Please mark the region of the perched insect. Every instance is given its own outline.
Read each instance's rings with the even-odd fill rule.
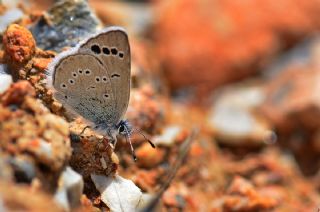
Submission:
[[[109,27],[101,32],[88,38],[75,47],[58,55],[49,66],[47,71],[48,75],[48,85],[55,90],[54,97],[61,102],[67,110],[74,112],[80,115],[88,122],[90,127],[108,138],[110,142],[115,145],[117,140],[116,135],[119,134],[125,135],[129,142],[134,160],[137,160],[130,139],[132,128],[128,121],[123,119],[127,109],[130,96],[130,75],[131,63],[130,48],[127,34],[123,28],[119,27]],[[147,139],[150,144],[155,147],[153,143]]]

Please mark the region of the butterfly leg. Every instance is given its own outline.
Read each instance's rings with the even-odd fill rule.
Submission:
[[[124,128],[124,129],[126,132],[125,136],[127,143],[129,143],[131,150],[132,156],[134,161],[137,161],[137,159],[134,148],[133,149],[132,143],[130,137],[129,129],[124,125],[123,124]]]
[[[113,129],[109,128],[108,127],[105,135],[109,142],[113,147],[115,149],[117,141],[117,131]]]

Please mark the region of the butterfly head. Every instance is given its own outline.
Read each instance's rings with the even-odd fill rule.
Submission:
[[[118,130],[118,134],[126,136],[130,136],[132,133],[132,125],[127,121],[129,120],[121,120],[116,126],[116,127]]]
[[[131,149],[131,151],[134,161],[138,160],[137,159],[134,149],[132,145],[130,137],[132,132],[132,127],[130,123],[126,120],[122,120],[116,125],[116,129],[118,129],[118,134],[125,136],[126,140],[129,144]]]
[[[134,161],[138,160],[137,159],[130,137],[131,136],[133,131],[136,131],[142,135],[150,144],[154,149],[155,147],[155,146],[140,130],[134,129],[133,129],[132,125],[127,121],[129,120],[121,120],[118,124],[111,126],[108,125],[106,126],[103,124],[100,125],[100,129],[104,129],[104,135],[108,137],[109,139],[109,141],[115,148],[117,140],[117,135],[121,135],[125,137],[127,142],[128,143],[129,143],[131,151]]]

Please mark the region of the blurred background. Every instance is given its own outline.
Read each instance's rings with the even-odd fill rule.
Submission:
[[[181,141],[194,125],[200,128],[198,137],[192,146],[188,157],[172,185],[162,198],[167,211],[258,211],[262,210],[291,211],[308,211],[317,209],[320,199],[320,68],[320,0],[314,0],[173,0],[146,0],[124,1],[88,0],[89,5],[96,16],[94,24],[83,25],[75,23],[78,17],[65,12],[61,14],[76,24],[79,29],[69,42],[53,46],[43,41],[41,24],[29,26],[39,48],[61,52],[64,46],[74,46],[78,41],[72,41],[73,37],[81,37],[85,27],[90,33],[111,25],[120,25],[127,29],[131,45],[133,65],[132,72],[133,88],[143,88],[146,95],[156,96],[154,103],[142,103],[145,99],[132,93],[128,116],[132,117],[134,123],[151,134],[159,133],[164,137],[158,136],[152,138],[165,146],[163,152],[149,157],[146,149],[138,148],[137,152],[151,160],[150,164],[143,163],[136,166],[126,160],[119,169],[121,174],[131,179],[145,191],[152,191],[156,185],[156,180],[160,170],[153,167],[164,165],[161,161],[174,161],[178,152],[169,150],[173,144],[166,138]],[[48,17],[57,20],[61,16],[49,9],[57,2],[46,0],[10,1],[1,0],[9,8],[18,8],[21,13],[15,12],[17,19],[23,14],[30,14],[30,24],[45,11],[49,13]],[[148,115],[143,120],[140,115],[137,119],[132,108],[138,108],[148,114],[161,114],[152,118]],[[6,25],[3,21],[0,27],[4,31]],[[129,151],[123,151],[128,157]],[[153,157],[160,157],[159,161]]]

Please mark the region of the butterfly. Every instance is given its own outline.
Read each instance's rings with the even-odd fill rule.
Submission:
[[[134,160],[137,160],[130,139],[132,128],[128,121],[123,119],[128,106],[130,95],[131,58],[130,51],[130,47],[127,33],[123,28],[112,26],[84,40],[75,47],[64,52],[55,57],[48,67],[47,74],[48,86],[54,90],[54,97],[63,104],[66,109],[75,113],[83,117],[94,130],[107,137],[110,142],[115,145],[117,140],[116,138],[117,134],[125,135],[129,141]],[[151,141],[147,141],[154,147]]]

